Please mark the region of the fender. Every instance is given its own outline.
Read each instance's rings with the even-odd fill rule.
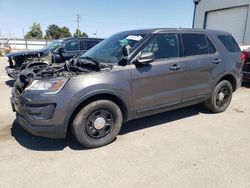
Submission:
[[[107,94],[115,96],[123,103],[123,107],[124,106],[127,113],[127,118],[125,119],[131,119],[132,114],[129,114],[129,105],[119,93],[113,90],[107,89],[101,89],[90,92],[86,94],[81,97],[68,108],[72,110],[68,111],[64,121],[64,125],[67,126],[70,122],[70,120],[73,114],[79,105],[81,105],[83,102],[92,97],[103,94],[103,95]]]
[[[213,88],[215,88],[217,84],[223,77],[228,76],[233,78],[235,82],[236,86],[235,84],[235,88],[237,88],[237,83],[238,83],[235,75],[231,72],[227,72],[225,73],[222,75],[221,75],[217,78],[215,83],[214,84]],[[233,84],[232,86],[234,87]]]

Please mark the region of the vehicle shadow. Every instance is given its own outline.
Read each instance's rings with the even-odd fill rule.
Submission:
[[[15,80],[9,80],[5,81],[5,84],[10,87],[14,87],[13,86],[15,82]]]
[[[51,139],[32,135],[24,130],[15,120],[13,123],[11,130],[11,134],[16,140],[19,144],[26,148],[31,150],[42,151],[55,151],[62,150],[67,147],[71,148],[73,150],[88,150],[80,145],[74,138],[69,129],[66,139]],[[159,114],[150,116],[148,117],[135,120],[128,122],[123,125],[119,135],[124,135],[128,133],[145,129],[166,123],[171,122],[200,114],[201,113],[205,114],[210,113],[200,105],[196,105],[189,107],[180,109]]]
[[[152,127],[171,122],[193,116],[198,115],[201,113],[204,114],[210,114],[210,112],[206,110],[203,106],[199,104],[200,105],[196,105],[179,109],[154,115],[138,119],[134,120],[130,122],[125,123],[121,129],[120,133],[118,134],[122,135],[132,132]]]
[[[27,132],[18,124],[16,120],[15,120],[12,125],[11,131],[11,135],[15,138],[18,143],[24,147],[31,150],[42,151],[55,151],[62,150],[67,147],[68,147],[74,150],[83,150],[86,148],[84,148],[77,142],[75,140],[72,135],[70,129],[65,139],[54,139],[46,138],[38,136],[35,136]]]

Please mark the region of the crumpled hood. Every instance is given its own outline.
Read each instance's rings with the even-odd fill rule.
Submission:
[[[16,89],[21,93],[29,83],[33,80],[52,79],[52,78],[61,77],[69,77],[86,74],[96,72],[107,72],[111,70],[113,66],[112,65],[102,64],[96,64],[90,61],[86,60],[87,61],[82,61],[77,58],[72,58],[71,60],[67,61],[63,64],[64,63],[58,64],[53,64],[49,65],[45,64],[40,65],[29,68],[24,69],[20,74],[15,84]]]
[[[10,58],[18,56],[21,56],[34,55],[41,53],[46,53],[46,51],[42,50],[24,50],[26,51],[22,51],[12,52],[5,55],[9,58]]]

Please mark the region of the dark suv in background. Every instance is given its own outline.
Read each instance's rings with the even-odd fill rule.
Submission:
[[[6,67],[6,72],[10,77],[15,78],[17,77],[20,71],[21,70],[26,68],[27,67],[31,66],[35,66],[37,61],[40,61],[47,56],[47,60],[49,60],[49,62],[56,63],[65,62],[65,60],[68,60],[77,55],[84,53],[104,39],[92,38],[75,38],[71,37],[73,38],[67,38],[55,40],[51,42],[46,46],[42,48],[39,50],[31,50],[15,52],[7,54],[6,55],[8,58],[9,66]],[[36,61],[34,62],[29,63],[31,62],[30,61]]]
[[[78,58],[68,61],[62,66],[34,67],[23,71],[13,87],[11,102],[13,110],[17,112],[17,119],[20,125],[33,134],[48,137],[58,138],[65,137],[69,126],[72,130],[74,136],[81,144],[89,148],[100,147],[113,141],[119,132],[123,122],[142,117],[199,103],[204,103],[205,107],[212,112],[217,113],[225,111],[229,105],[234,91],[242,84],[242,68],[243,64],[240,58],[241,51],[231,34],[221,31],[190,29],[149,29],[147,30],[137,30],[118,33],[103,41]]]

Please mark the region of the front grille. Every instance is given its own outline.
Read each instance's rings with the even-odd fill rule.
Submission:
[[[242,70],[246,72],[250,72],[250,63],[246,63],[246,65],[245,63],[243,67]]]

